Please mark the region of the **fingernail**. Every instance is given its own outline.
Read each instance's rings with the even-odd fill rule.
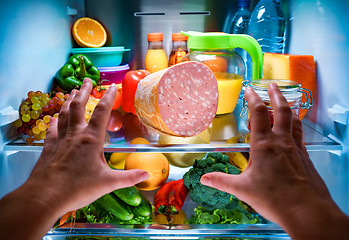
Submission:
[[[145,172],[142,173],[139,178],[139,182],[141,182],[149,178],[149,173],[145,171]]]
[[[86,84],[86,83],[90,83],[91,79],[89,78],[85,78],[83,83]]]
[[[245,90],[245,93],[248,92],[246,93],[251,92],[252,88],[251,90],[251,87],[247,87]]]
[[[116,84],[114,83],[112,83],[109,88],[115,88],[116,86]]]
[[[204,185],[208,186],[212,186],[212,181],[211,177],[207,175],[203,175],[201,178],[200,182]]]
[[[276,82],[272,82],[271,81],[270,86],[272,89],[278,88],[278,86]]]

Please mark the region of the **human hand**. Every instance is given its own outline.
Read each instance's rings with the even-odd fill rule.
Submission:
[[[108,193],[116,189],[132,186],[144,180],[149,177],[148,173],[143,170],[135,170],[123,171],[113,170],[108,166],[104,157],[103,148],[105,137],[105,132],[111,110],[117,90],[116,85],[111,85],[99,102],[94,111],[89,123],[87,125],[84,114],[85,112],[85,107],[92,89],[92,83],[90,79],[85,79],[84,83],[79,92],[74,89],[63,106],[59,114],[58,120],[52,118],[51,124],[46,137],[43,151],[27,182],[35,182],[48,189],[48,194],[52,194],[59,201],[54,206],[61,209],[62,213],[80,208],[92,202],[103,195]]]
[[[316,211],[322,209],[337,208],[334,203],[329,193],[325,184],[317,172],[311,161],[303,144],[303,135],[301,122],[298,118],[291,110],[286,100],[279,90],[276,84],[270,84],[268,91],[274,113],[274,124],[271,126],[267,107],[255,92],[250,88],[246,89],[245,96],[249,106],[251,130],[250,157],[247,168],[239,175],[230,175],[222,173],[209,173],[204,175],[201,179],[201,183],[232,194],[248,204],[263,216],[268,219],[281,225],[287,229],[289,225],[290,221],[303,217],[305,220],[304,213],[313,206],[316,205]],[[308,222],[305,226],[309,226]]]

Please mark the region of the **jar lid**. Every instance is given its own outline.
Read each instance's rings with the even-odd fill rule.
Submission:
[[[231,49],[230,36],[231,35],[221,32],[211,32],[205,33],[190,31],[186,32],[180,32],[184,35],[189,37],[188,40],[188,48],[191,49]]]
[[[189,38],[187,36],[183,35],[180,33],[172,33],[172,40],[175,41],[185,41]]]
[[[268,89],[270,83],[275,82],[278,86],[281,92],[282,91],[296,91],[300,90],[301,86],[301,84],[300,83],[295,81],[282,79],[278,80],[263,79],[259,79],[257,80],[253,80],[251,83],[251,87],[255,89],[261,90],[264,89],[264,90]]]
[[[148,41],[162,41],[163,39],[163,33],[159,33],[158,32],[154,33],[148,33],[147,36]]]

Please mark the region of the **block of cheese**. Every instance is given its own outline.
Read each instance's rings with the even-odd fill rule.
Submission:
[[[212,71],[205,65],[201,63],[188,61],[188,62],[181,63],[154,73],[147,76],[139,82],[135,96],[135,110],[140,121],[146,126],[152,130],[174,136],[189,137],[197,135],[203,131],[210,125],[216,114],[218,103],[218,86],[217,81]]]
[[[296,55],[286,54],[268,53],[264,53],[263,78],[266,79],[286,79],[296,81],[300,83],[302,88],[310,90],[314,99],[315,92],[316,76],[316,68],[315,64],[314,57],[310,55]],[[302,119],[305,115],[307,111],[306,109],[300,109],[299,114],[299,118]],[[302,103],[306,101],[306,97],[303,93]]]

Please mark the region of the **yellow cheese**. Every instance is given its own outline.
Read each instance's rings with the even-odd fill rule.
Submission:
[[[296,81],[300,83],[302,87],[311,91],[313,97],[314,97],[316,80],[316,69],[315,64],[314,57],[310,55],[296,55],[286,54],[268,53],[264,53],[263,78],[266,79],[286,79]],[[302,119],[305,115],[307,111],[306,109],[302,109],[299,113],[299,118]],[[302,101],[306,101],[306,97],[304,95]]]

